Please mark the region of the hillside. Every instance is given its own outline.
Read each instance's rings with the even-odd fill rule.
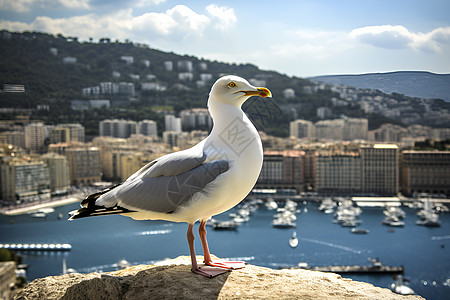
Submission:
[[[286,137],[289,133],[289,122],[296,119],[305,119],[315,122],[319,120],[317,109],[324,106],[330,110],[329,119],[342,117],[369,118],[369,129],[374,129],[385,123],[405,125],[412,120],[419,124],[435,126],[446,126],[449,121],[441,122],[448,115],[423,115],[424,107],[431,113],[449,110],[443,100],[427,102],[401,95],[390,96],[379,91],[355,91],[355,99],[346,99],[346,95],[328,86],[321,87],[306,79],[291,77],[272,71],[261,70],[256,66],[249,64],[231,64],[200,59],[192,56],[183,56],[153,49],[148,45],[115,41],[108,38],[101,39],[97,42],[80,42],[77,38],[34,32],[13,33],[0,30],[0,89],[0,120],[26,119],[43,121],[49,125],[72,122],[80,123],[85,127],[88,138],[98,135],[98,122],[104,119],[118,118],[138,121],[149,119],[157,121],[160,134],[163,129],[164,116],[168,112],[178,114],[182,109],[205,107],[210,88],[214,81],[224,74],[234,74],[244,77],[257,86],[267,86],[272,92],[274,98],[261,101],[254,99],[246,102],[243,107],[258,129],[275,136]],[[81,110],[72,106],[74,99],[83,104],[93,100],[110,100],[110,107]],[[375,97],[382,99],[377,108],[369,110],[362,107],[360,99]],[[396,108],[405,118],[388,115],[392,108],[382,103],[396,104]],[[8,84],[23,86],[25,92],[7,92]]]
[[[397,93],[406,95],[412,97],[417,97],[427,99],[442,99],[450,103],[450,74],[436,74],[428,72],[422,72],[407,71],[403,72],[377,73],[355,75],[334,75],[313,77],[309,79],[315,82],[321,82],[338,85],[352,86],[358,88],[378,89],[386,93]]]

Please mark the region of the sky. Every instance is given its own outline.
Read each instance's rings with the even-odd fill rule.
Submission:
[[[138,42],[147,44],[154,49],[229,63],[251,63],[265,70],[275,71],[291,76],[306,77],[322,75],[349,74],[400,71],[428,71],[441,74],[450,74],[450,1],[446,0],[286,0],[231,1],[114,0],[0,0],[0,29],[19,32],[34,31],[77,37],[82,41],[95,40],[106,37],[113,40]]]

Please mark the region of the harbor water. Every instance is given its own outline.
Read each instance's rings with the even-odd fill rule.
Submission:
[[[441,227],[418,226],[414,223],[418,220],[416,209],[406,208],[405,226],[397,228],[390,227],[380,224],[384,218],[383,208],[363,208],[360,217],[362,223],[360,227],[368,230],[369,234],[353,234],[348,227],[343,227],[333,222],[333,215],[320,212],[318,203],[310,202],[306,203],[300,202],[298,206],[296,228],[275,228],[271,226],[276,210],[268,210],[263,204],[252,214],[249,221],[242,224],[235,230],[208,230],[208,239],[212,253],[221,258],[245,261],[252,264],[276,269],[294,267],[301,263],[306,263],[310,266],[353,265],[370,265],[369,258],[379,258],[384,265],[403,266],[405,270],[404,277],[410,280],[409,285],[416,293],[428,299],[447,299],[450,294],[450,213],[440,215]],[[20,252],[24,263],[29,265],[27,272],[27,281],[42,277],[62,274],[64,262],[68,267],[83,273],[109,271],[115,270],[119,261],[124,259],[133,264],[147,264],[165,259],[189,254],[186,238],[187,224],[161,221],[137,221],[121,216],[94,217],[67,222],[67,212],[78,208],[78,203],[55,208],[54,212],[40,218],[33,218],[29,215],[9,216],[0,215],[0,243],[69,243],[72,247],[71,251],[62,252],[54,251],[32,251]],[[342,275],[356,280],[368,282],[380,287],[389,288],[394,281],[392,274]],[[288,244],[294,230],[298,239],[298,246],[293,248]],[[229,213],[236,212],[237,208],[216,217],[219,220],[229,220]],[[196,253],[202,254],[200,240],[196,238]]]

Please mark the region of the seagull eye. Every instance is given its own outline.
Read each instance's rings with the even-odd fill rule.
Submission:
[[[228,82],[228,87],[232,88],[236,87],[236,83],[234,82],[230,82],[229,84]]]

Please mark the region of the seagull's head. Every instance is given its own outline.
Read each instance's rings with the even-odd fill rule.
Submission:
[[[252,96],[271,97],[271,92],[267,88],[259,87],[255,87],[246,80],[240,77],[232,75],[228,75],[220,78],[215,82],[211,89],[210,96],[210,101],[214,101],[234,105],[240,107],[246,100]]]

